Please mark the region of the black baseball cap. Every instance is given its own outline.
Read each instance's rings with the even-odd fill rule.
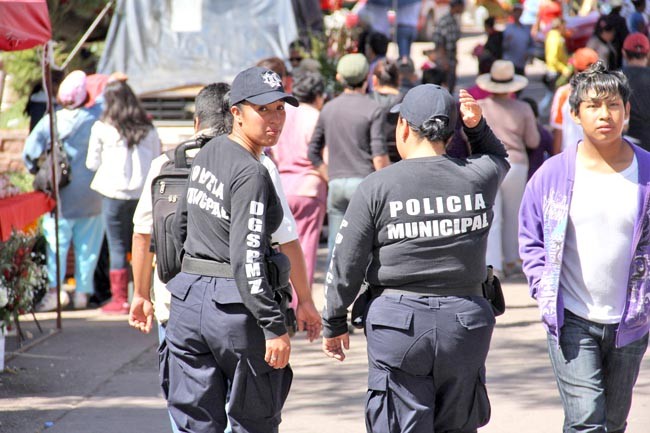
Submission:
[[[276,73],[266,68],[255,66],[247,69],[239,73],[234,79],[231,87],[230,96],[231,106],[246,101],[250,102],[257,105],[266,105],[279,100],[283,100],[293,106],[297,107],[299,103],[295,97],[285,92],[282,83],[281,77]]]
[[[392,107],[390,113],[397,113],[409,123],[414,126],[420,128],[425,121],[435,117],[447,119],[447,123],[446,132],[454,132],[457,116],[457,107],[456,102],[450,93],[445,89],[437,85],[431,84],[423,84],[410,89],[405,96],[402,102]]]

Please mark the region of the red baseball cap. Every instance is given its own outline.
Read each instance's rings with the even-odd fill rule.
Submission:
[[[585,47],[577,50],[575,52],[571,58],[570,61],[578,72],[584,71],[590,66],[598,61],[599,57],[597,52],[591,48]]]
[[[633,53],[644,54],[648,54],[650,51],[650,42],[648,38],[641,33],[637,32],[629,35],[625,38],[623,45],[623,50]]]

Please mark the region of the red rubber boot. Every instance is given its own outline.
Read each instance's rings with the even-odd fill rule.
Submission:
[[[110,302],[101,308],[102,312],[112,314],[129,314],[128,291],[129,274],[127,269],[119,269],[117,270],[110,270],[109,278],[110,276],[111,292],[112,296]]]

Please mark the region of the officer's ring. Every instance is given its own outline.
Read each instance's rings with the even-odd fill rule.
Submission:
[[[273,357],[272,356],[271,361],[277,361],[278,359],[278,357]]]

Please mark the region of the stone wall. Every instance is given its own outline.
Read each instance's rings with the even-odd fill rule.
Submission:
[[[25,140],[28,135],[28,129],[22,130],[0,130],[0,173],[4,173],[10,171],[24,171],[25,167],[22,160],[22,153]]]

